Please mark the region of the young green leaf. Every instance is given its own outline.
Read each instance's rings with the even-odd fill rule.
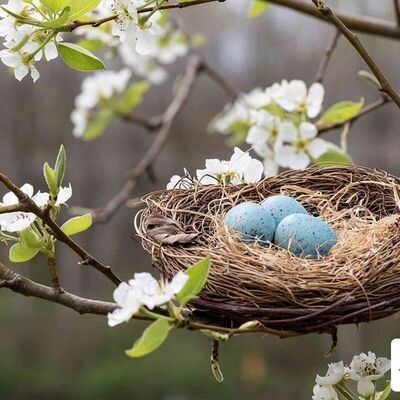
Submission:
[[[54,170],[55,176],[55,180],[57,188],[58,189],[59,189],[62,183],[64,177],[66,164],[66,154],[65,149],[63,145],[61,145],[59,150],[55,164]]]
[[[181,306],[186,304],[200,293],[204,286],[207,280],[209,272],[210,266],[210,258],[206,257],[190,267],[185,272],[189,277],[185,285],[177,295],[177,299]]]
[[[99,5],[101,0],[69,0],[71,9],[70,18],[71,19],[76,19],[86,14],[91,11],[92,11]]]
[[[252,0],[249,8],[247,13],[247,17],[250,18],[255,18],[261,15],[266,11],[269,6],[269,2],[264,0]]]
[[[328,109],[321,117],[320,121],[324,123],[342,123],[348,121],[358,115],[364,104],[364,99],[361,99],[359,102],[343,101],[335,104]]]
[[[114,111],[109,108],[104,108],[98,112],[93,120],[89,125],[81,137],[85,140],[88,141],[95,139],[103,133],[105,129],[115,116]]]
[[[105,66],[103,62],[97,57],[92,53],[82,47],[72,43],[58,43],[57,46],[60,54],[62,58],[67,65],[73,69],[80,71],[104,70]]]
[[[58,192],[58,187],[56,183],[55,172],[50,166],[50,165],[46,162],[43,167],[43,172],[45,180],[49,189],[52,194],[56,195]]]
[[[9,253],[9,257],[10,261],[16,263],[20,263],[28,261],[35,257],[39,250],[38,248],[30,247],[28,247],[20,243],[16,243],[10,248]]]
[[[373,74],[369,72],[364,70],[361,70],[356,74],[368,84],[373,87],[376,88],[380,89],[381,87],[381,85],[377,79]]]
[[[168,321],[165,319],[158,319],[147,327],[140,338],[135,342],[133,346],[130,350],[126,350],[126,354],[130,357],[136,358],[144,356],[154,351],[161,346],[166,339],[171,328]]]
[[[117,105],[117,109],[119,113],[125,114],[130,112],[139,105],[142,103],[143,95],[147,92],[150,87],[150,83],[144,80],[133,84],[127,89],[122,97],[119,101]]]
[[[328,150],[314,161],[314,163],[319,165],[326,166],[345,165],[349,165],[353,163],[351,157],[345,152],[338,147],[333,145],[331,145]]]
[[[230,335],[226,333],[221,333],[216,331],[205,329],[201,329],[200,332],[209,337],[217,341],[225,341],[229,339]]]
[[[85,215],[74,217],[70,219],[61,226],[62,231],[67,235],[70,236],[75,234],[80,233],[88,229],[92,224],[92,218],[91,214],[85,214]]]
[[[22,245],[24,247],[36,249],[40,249],[43,245],[43,241],[32,229],[28,228],[20,232],[20,236]]]
[[[386,386],[384,390],[380,392],[377,392],[375,396],[376,400],[386,400],[389,396],[391,393],[391,385],[390,381],[387,381]]]
[[[69,20],[70,20],[70,7],[65,7],[57,18],[53,20],[42,22],[40,24],[41,27],[53,29],[58,28],[62,26]]]
[[[39,0],[42,5],[51,13],[55,13],[59,12],[67,7],[71,5],[71,0]]]

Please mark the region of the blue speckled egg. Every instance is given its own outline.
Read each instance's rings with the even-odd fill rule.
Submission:
[[[271,196],[264,200],[260,205],[267,210],[271,214],[274,219],[277,226],[283,219],[289,215],[294,214],[307,214],[306,210],[298,201],[291,197],[283,195],[274,195],[276,196]]]
[[[330,250],[337,242],[337,236],[331,227],[320,219],[308,214],[292,214],[283,219],[277,227],[275,233],[274,243],[279,246],[287,249],[298,256],[304,257],[308,256],[312,258],[319,258],[328,254]]]
[[[252,202],[246,202],[237,205],[230,209],[227,213],[224,220],[224,226],[229,227],[242,235],[242,240],[248,243],[254,242],[258,240],[262,242],[272,241],[274,234],[276,225],[274,220],[270,214],[260,205]]]

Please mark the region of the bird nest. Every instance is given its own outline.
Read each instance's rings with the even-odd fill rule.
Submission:
[[[289,171],[255,184],[232,186],[201,186],[195,183],[192,188],[157,191],[144,197],[146,208],[137,214],[136,229],[144,248],[153,256],[154,264],[168,278],[206,256],[210,257],[212,264],[208,281],[200,296],[190,304],[219,325],[234,327],[251,320],[257,320],[267,332],[302,334],[313,332],[333,332],[339,324],[366,322],[386,317],[400,310],[400,202],[397,191],[400,186],[399,179],[381,171],[352,166],[348,167],[313,167],[303,171]],[[259,202],[271,195],[284,194],[295,198],[311,213],[326,221],[336,232],[339,240],[327,256],[320,259],[299,258],[288,251],[271,244],[267,247],[240,241],[234,232],[222,226],[224,215],[232,206],[245,201]]]

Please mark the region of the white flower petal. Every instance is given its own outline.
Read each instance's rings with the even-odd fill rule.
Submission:
[[[61,187],[57,196],[57,200],[56,205],[59,205],[64,204],[71,198],[72,194],[72,188],[70,183],[68,187]]]
[[[311,139],[317,136],[318,131],[317,127],[313,124],[308,122],[302,122],[299,127],[299,133],[301,138],[306,139]]]
[[[279,131],[279,136],[282,141],[291,143],[295,141],[298,137],[298,132],[296,128],[293,123],[289,122],[284,122],[280,124]]]
[[[322,139],[317,138],[315,139],[309,143],[307,148],[309,153],[311,157],[315,159],[319,157],[327,151],[328,151],[329,147],[329,143]]]
[[[243,177],[245,182],[252,183],[256,183],[260,181],[264,170],[264,166],[262,162],[258,160],[254,159],[251,159],[251,161],[243,172]]]

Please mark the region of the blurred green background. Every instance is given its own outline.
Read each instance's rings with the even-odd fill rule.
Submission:
[[[146,324],[140,322],[109,328],[104,317],[79,315],[60,306],[20,296],[3,289],[0,293],[0,399],[63,400],[70,399],[97,400],[127,397],[131,398],[171,400],[207,399],[311,399],[315,373],[325,374],[326,364],[335,360],[350,362],[353,354],[371,349],[381,356],[389,356],[391,338],[400,336],[398,317],[359,326],[347,326],[339,329],[339,344],[336,354],[328,359],[323,357],[330,347],[330,337],[315,335],[285,340],[259,335],[235,338],[221,347],[221,363],[226,382],[219,384],[213,379],[209,364],[210,342],[198,333],[175,332],[160,350],[144,359],[130,360],[124,354]],[[139,128],[116,121],[105,135],[90,144],[73,138],[69,115],[84,75],[67,69],[59,60],[39,67],[43,77],[34,85],[27,79],[19,84],[3,66],[0,70],[0,88],[3,100],[0,109],[0,169],[20,184],[30,182],[38,189],[45,189],[41,174],[42,162],[54,159],[61,142],[66,146],[68,157],[67,180],[72,183],[74,194],[70,205],[92,207],[102,206],[123,184],[128,169],[134,166],[151,142],[151,137]],[[268,86],[277,80],[300,78],[311,84],[322,53],[334,31],[331,26],[286,9],[272,5],[265,15],[255,20],[245,19],[248,0],[228,0],[223,3],[177,11],[193,30],[203,33],[207,40],[204,49],[207,58],[239,91],[249,91],[256,86]],[[207,134],[206,127],[209,121],[228,101],[223,92],[206,77],[201,76],[188,103],[174,125],[171,137],[155,167],[157,183],[141,180],[134,194],[134,198],[165,186],[171,175],[182,172],[184,166],[192,171],[203,166],[205,158],[227,158],[231,153],[223,136]],[[349,149],[356,163],[381,168],[400,176],[400,114],[394,105],[388,105],[357,122],[350,132]],[[111,265],[122,278],[129,279],[135,271],[150,271],[150,258],[132,238],[134,210],[125,208],[108,224],[95,226],[77,240],[104,262]],[[325,79],[327,106],[341,100],[358,100],[363,96],[368,102],[377,99],[375,91],[358,79],[356,72],[366,67],[347,42],[341,39]],[[58,252],[62,285],[69,291],[87,297],[111,300],[113,288],[103,277],[87,268],[77,267],[75,255],[60,245]],[[400,41],[360,35],[396,88],[400,85],[399,65]],[[328,2],[347,11],[393,19],[392,0],[351,0]],[[149,92],[139,112],[145,115],[159,115],[169,102],[172,86],[172,82]],[[14,270],[48,285],[47,270],[41,258],[26,265],[13,265]],[[182,60],[172,67],[172,74],[182,71],[185,64]],[[1,248],[2,259],[6,261],[6,250]],[[337,132],[328,136],[337,141]]]

